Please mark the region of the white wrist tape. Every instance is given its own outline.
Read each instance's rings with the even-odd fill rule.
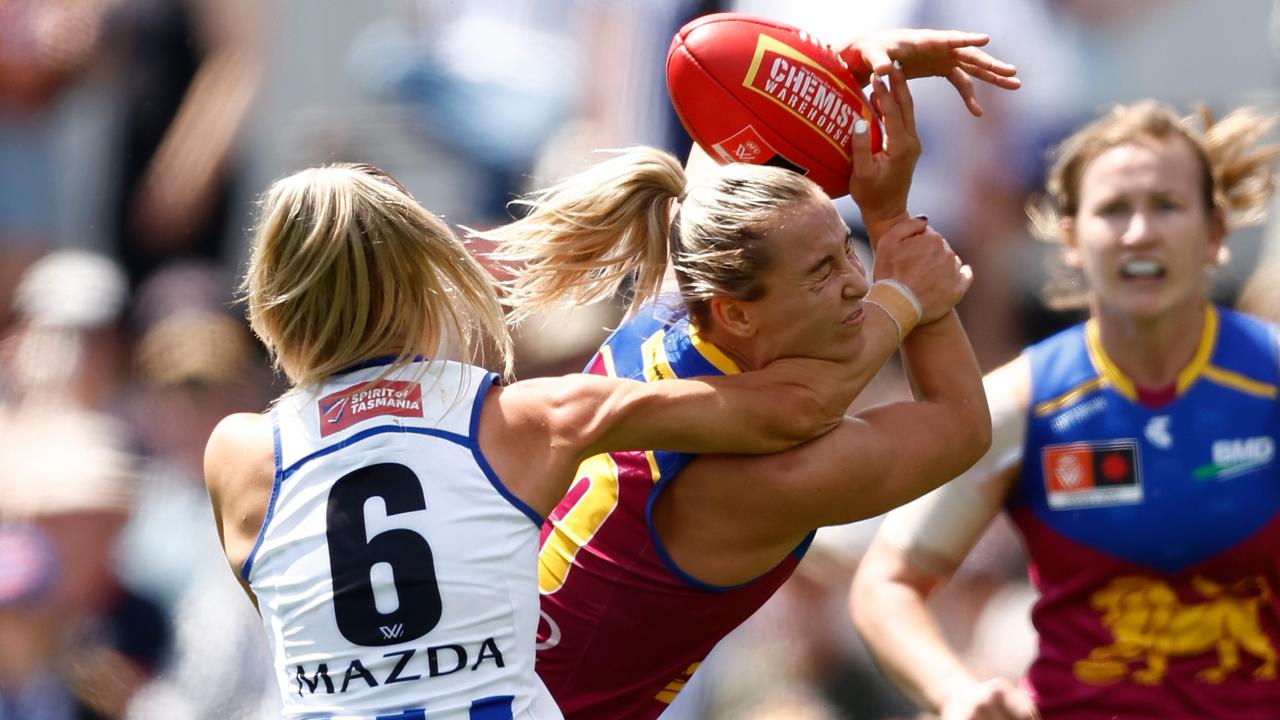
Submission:
[[[892,278],[876,281],[876,284],[882,284],[891,286],[900,292],[910,303],[914,309],[918,319],[923,317],[923,309],[922,305],[911,289],[904,284]]]
[[[862,302],[877,306],[893,320],[898,329],[899,340],[905,338],[920,321],[922,317],[922,306],[911,290],[900,282],[890,279],[875,281]]]

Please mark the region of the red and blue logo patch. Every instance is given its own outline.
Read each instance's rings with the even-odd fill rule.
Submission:
[[[1143,497],[1137,441],[1133,439],[1121,439],[1096,442],[1078,442],[1045,446],[1042,451],[1044,481],[1048,505],[1052,509],[1066,509],[1140,503]]]
[[[326,396],[318,400],[320,436],[324,437],[344,430],[356,424],[375,417],[391,416],[423,418],[421,386],[416,382],[385,380],[376,382],[367,382],[348,387]]]

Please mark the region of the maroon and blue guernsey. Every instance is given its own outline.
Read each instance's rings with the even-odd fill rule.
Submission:
[[[1008,507],[1024,538],[1031,558],[1031,577],[1041,596],[1032,613],[1041,648],[1026,678],[1045,718],[1280,718],[1280,679],[1277,675],[1280,539],[1280,477],[1275,460],[1280,421],[1277,387],[1280,381],[1275,328],[1258,320],[1209,306],[1206,311],[1203,335],[1192,363],[1179,374],[1173,398],[1158,407],[1140,400],[1140,390],[1106,357],[1093,323],[1077,326],[1030,348],[1032,399],[1022,472]]]
[[[812,536],[775,568],[750,582],[730,587],[708,585],[684,573],[669,557],[649,518],[654,500],[696,456],[680,453],[633,451],[598,455],[584,462],[569,493],[543,524],[539,568],[542,613],[536,669],[567,718],[651,719],[663,712],[715,644],[762,605],[793,572]],[[670,378],[737,373],[739,369],[726,355],[692,331],[684,315],[651,306],[626,322],[604,344],[587,368],[588,372],[651,382]]]

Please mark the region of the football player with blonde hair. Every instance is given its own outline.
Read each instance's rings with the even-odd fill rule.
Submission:
[[[599,452],[646,446],[678,450],[764,453],[781,450],[835,427],[866,373],[853,363],[789,359],[738,378],[709,378],[650,384],[587,374],[506,384],[478,364],[487,349],[506,376],[512,347],[492,281],[451,230],[384,172],[366,165],[336,165],[305,170],[274,183],[264,196],[244,287],[252,326],[291,385],[267,413],[228,415],[212,433],[205,455],[205,476],[226,556],[260,612],[271,640],[285,716],[556,718],[561,716],[532,669],[537,618],[536,555],[540,523],[564,494],[580,461]],[[445,347],[459,347],[469,362],[448,361]],[[881,325],[880,334],[896,345],[894,329]]]

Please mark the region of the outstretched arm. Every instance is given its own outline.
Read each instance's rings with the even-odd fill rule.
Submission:
[[[926,603],[927,597],[949,576],[936,574],[912,562],[903,552],[878,536],[860,564],[851,599],[851,612],[858,630],[873,651],[881,671],[918,706],[946,720],[977,720],[991,718],[1002,720],[1035,720],[1038,716],[1034,703],[1026,691],[1004,678],[982,678],[971,671],[946,641]]]
[[[990,421],[980,371],[958,317],[952,310],[942,319],[916,329],[902,344],[903,357],[918,390],[918,400],[878,406],[845,420],[837,430],[788,453],[795,462],[787,463],[786,456],[777,456],[784,474],[776,481],[781,502],[779,520],[790,525],[788,534],[795,535],[821,525],[838,524],[878,515],[919,496],[965,471],[984,454],[990,443]]]
[[[824,361],[781,360],[765,369],[724,377],[662,380],[650,383],[595,375],[532,379],[489,391],[479,419],[479,446],[495,471],[517,497],[545,516],[567,491],[578,465],[588,457],[608,451],[633,450],[668,450],[690,452],[768,453],[788,448],[839,423],[846,406],[832,400],[836,393],[823,393],[820,378],[843,376],[833,362],[814,378],[804,369]],[[881,337],[895,336],[896,331],[886,317],[881,322]]]

